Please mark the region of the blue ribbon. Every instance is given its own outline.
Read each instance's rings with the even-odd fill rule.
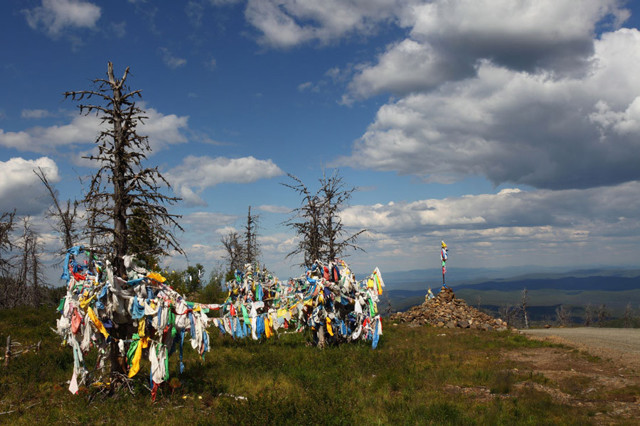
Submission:
[[[180,333],[180,337],[179,356],[180,361],[179,366],[179,373],[182,374],[184,370],[183,357],[183,348],[185,331],[183,328]]]
[[[61,279],[68,281],[70,280],[69,268],[68,268],[71,254],[72,255],[77,256],[80,252],[84,250],[83,246],[75,246],[73,247],[68,249],[66,254],[65,261],[63,265],[63,272],[61,276]]]
[[[137,296],[134,296],[131,312],[131,315],[133,319],[139,319],[143,317],[144,315],[144,306],[143,306],[138,303],[138,299]]]
[[[375,326],[374,331],[373,339],[372,344],[372,348],[375,349],[377,348],[378,343],[379,339],[379,335],[380,319],[378,319]]]

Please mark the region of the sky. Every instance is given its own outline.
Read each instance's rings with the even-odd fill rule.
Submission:
[[[77,102],[64,98],[65,91],[93,89],[93,79],[105,77],[109,60],[120,77],[129,66],[128,84],[143,91],[140,104],[149,118],[139,129],[151,142],[146,164],[158,166],[182,201],[170,210],[180,216],[185,232],[177,235],[187,257],[167,257],[164,264],[175,269],[200,262],[209,270],[225,262],[220,238],[230,231],[243,229],[248,208],[259,215],[262,261],[281,278],[300,274],[299,258],[285,256],[295,248],[296,236],[285,224],[302,200],[284,185],[292,173],[314,191],[322,175],[338,170],[348,187],[357,188],[341,216],[347,231],[367,230],[358,243],[366,252],[352,252],[345,258],[355,271],[395,271],[438,267],[440,240],[449,244],[449,273],[468,267],[522,267],[523,272],[543,268],[638,267],[640,247],[640,2],[611,0],[206,0],[180,1],[122,0],[3,0],[0,9],[0,210],[30,216],[50,253],[61,246],[44,214],[51,202],[32,169],[42,166],[63,200],[83,198],[83,180],[97,169],[84,157],[94,149],[100,120],[79,114]]]

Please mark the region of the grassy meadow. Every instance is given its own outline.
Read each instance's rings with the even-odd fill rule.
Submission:
[[[42,342],[41,352],[18,356],[5,368],[0,366],[0,423],[21,424],[51,423],[60,424],[140,423],[201,424],[447,424],[491,425],[510,424],[589,424],[595,422],[596,415],[609,410],[610,402],[606,397],[587,408],[557,401],[537,385],[560,389],[563,384],[555,382],[507,356],[511,352],[560,348],[568,354],[567,363],[579,358],[581,362],[599,363],[603,361],[566,348],[528,339],[518,334],[396,325],[386,322],[378,349],[359,343],[319,349],[306,344],[310,337],[303,334],[288,334],[268,341],[234,340],[211,329],[212,349],[202,361],[185,341],[185,372],[179,376],[177,352],[170,358],[171,380],[159,390],[156,402],[152,402],[148,388],[149,362],[143,362],[141,371],[132,381],[133,394],[125,392],[109,397],[98,387],[82,387],[76,396],[66,391],[73,367],[72,350],[63,346],[49,327],[56,325],[54,310],[17,309],[0,312],[0,342],[5,342],[7,335],[24,344]],[[592,385],[584,380],[574,384],[578,393]],[[96,359],[93,354],[86,358],[89,370]],[[640,389],[630,389],[631,396],[640,395]]]

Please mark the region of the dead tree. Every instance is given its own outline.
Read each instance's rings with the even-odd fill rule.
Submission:
[[[627,303],[623,317],[623,324],[625,328],[631,328],[633,324],[633,309],[631,303]]]
[[[253,264],[258,261],[260,253],[259,245],[257,241],[258,232],[257,232],[259,220],[259,216],[251,213],[251,205],[248,208],[247,222],[245,226],[244,252],[245,258],[245,263],[254,265]]]
[[[294,210],[294,216],[286,222],[286,225],[294,229],[299,238],[298,247],[286,256],[288,257],[299,254],[303,255],[304,261],[303,265],[310,265],[317,260],[330,262],[339,257],[344,256],[349,249],[362,250],[356,243],[359,236],[367,230],[360,230],[348,236],[339,214],[350,199],[356,188],[346,188],[342,178],[337,171],[330,177],[324,176],[319,180],[320,188],[315,192],[311,192],[307,186],[295,175],[287,174],[295,183],[283,183],[283,185],[295,191],[302,196],[301,206]]]
[[[11,236],[15,225],[14,219],[15,215],[15,211],[10,213],[3,213],[0,216],[0,308],[10,308],[15,306],[15,295],[17,284],[16,280],[12,273],[13,263],[13,258],[11,254],[14,246]]]
[[[605,304],[601,304],[598,308],[597,312],[598,322],[598,326],[600,327],[604,327],[604,322],[607,318],[609,314]]]
[[[514,321],[516,317],[517,312],[517,308],[515,306],[506,304],[499,308],[499,313],[502,318],[506,323],[508,327],[510,327],[514,325]]]
[[[48,180],[42,168],[38,167],[34,172],[41,181],[49,193],[52,201],[52,205],[48,210],[46,216],[54,221],[54,229],[60,236],[62,246],[62,253],[75,245],[78,241],[77,221],[79,217],[77,209],[78,205],[77,200],[72,201],[68,199],[64,208],[59,202],[57,192]]]
[[[320,181],[321,186],[320,191],[322,206],[322,210],[321,219],[323,238],[326,249],[327,260],[332,261],[337,258],[343,256],[348,249],[365,251],[356,244],[358,237],[367,230],[364,229],[347,236],[340,216],[340,212],[348,202],[356,188],[346,188],[342,178],[336,169],[331,177],[324,175]]]
[[[147,216],[149,232],[158,243],[160,254],[165,254],[172,249],[184,254],[173,232],[176,228],[183,231],[177,220],[181,216],[170,213],[167,207],[176,203],[180,199],[161,192],[172,188],[156,167],[145,167],[146,153],[151,151],[148,138],[138,133],[137,126],[147,119],[143,110],[137,106],[135,100],[141,97],[141,90],[131,90],[126,83],[129,72],[128,66],[120,80],[114,76],[113,64],[109,61],[107,69],[107,78],[94,79],[94,89],[66,92],[64,97],[79,102],[80,114],[98,116],[103,126],[95,140],[97,151],[86,158],[95,161],[99,168],[91,178],[89,188],[83,200],[87,211],[87,219],[92,249],[109,257],[118,276],[126,277],[124,258],[129,252],[129,237],[128,220],[138,209]],[[111,363],[112,387],[124,370],[116,339],[129,340],[135,329],[132,323],[119,324],[114,317],[111,346]],[[83,103],[95,99],[98,103]]]
[[[523,317],[525,329],[529,329],[529,320],[527,311],[528,301],[528,292],[526,288],[524,288],[522,292],[521,301],[521,305],[520,307]]]
[[[103,252],[110,255],[116,273],[121,276],[125,275],[124,256],[128,254],[128,219],[137,207],[149,216],[149,229],[158,242],[164,255],[170,248],[184,254],[174,235],[173,229],[182,229],[177,220],[180,216],[169,213],[167,206],[175,203],[180,199],[161,192],[162,187],[170,188],[169,184],[156,168],[142,166],[147,154],[151,150],[147,136],[140,135],[136,127],[147,119],[143,110],[136,105],[135,98],[141,98],[141,90],[131,90],[126,83],[129,72],[128,66],[120,80],[114,76],[113,65],[109,61],[106,79],[94,79],[95,89],[65,92],[65,97],[79,102],[80,114],[96,114],[105,126],[96,139],[97,152],[85,158],[98,162],[99,170],[92,176],[89,189],[83,200],[89,217],[88,224],[96,238],[105,237],[95,246],[101,246]],[[82,103],[96,97],[99,103]]]
[[[41,244],[38,233],[34,231],[30,223],[30,217],[23,218],[23,233],[16,245],[19,250],[18,259],[16,263],[17,272],[15,281],[16,285],[14,297],[17,305],[24,305],[39,306],[43,289],[45,285],[44,280],[42,263],[40,258]]]
[[[15,211],[10,213],[5,212],[0,215],[0,277],[5,277],[9,274],[11,267],[10,254],[13,247],[11,236],[14,226]]]
[[[225,256],[229,266],[227,272],[233,272],[237,270],[242,270],[242,263],[245,258],[243,247],[240,241],[238,233],[234,231],[231,231],[221,238],[221,242],[226,252],[226,256]]]
[[[322,223],[322,200],[318,193],[312,193],[302,181],[292,174],[287,174],[295,183],[282,183],[282,185],[291,189],[298,193],[302,197],[301,206],[293,210],[293,218],[284,223],[294,230],[299,238],[298,246],[291,252],[287,254],[287,258],[299,254],[303,254],[303,262],[299,265],[304,266],[311,266],[315,261],[323,258]]]
[[[570,324],[571,320],[571,310],[563,304],[556,308],[556,320],[559,325],[563,326],[567,326]]]
[[[588,327],[592,325],[594,321],[594,317],[595,311],[594,313],[594,308],[590,303],[588,304],[587,304],[585,308],[584,319],[584,324],[587,328]]]

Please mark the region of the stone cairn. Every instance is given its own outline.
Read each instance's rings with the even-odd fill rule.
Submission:
[[[412,325],[430,325],[435,327],[452,328],[467,328],[485,330],[496,330],[501,331],[507,329],[507,323],[499,319],[497,319],[474,308],[467,305],[463,299],[457,299],[453,291],[447,287],[442,287],[437,296],[431,299],[425,298],[425,303],[411,308],[405,312],[399,312],[391,315],[389,319],[402,323],[408,323]]]

